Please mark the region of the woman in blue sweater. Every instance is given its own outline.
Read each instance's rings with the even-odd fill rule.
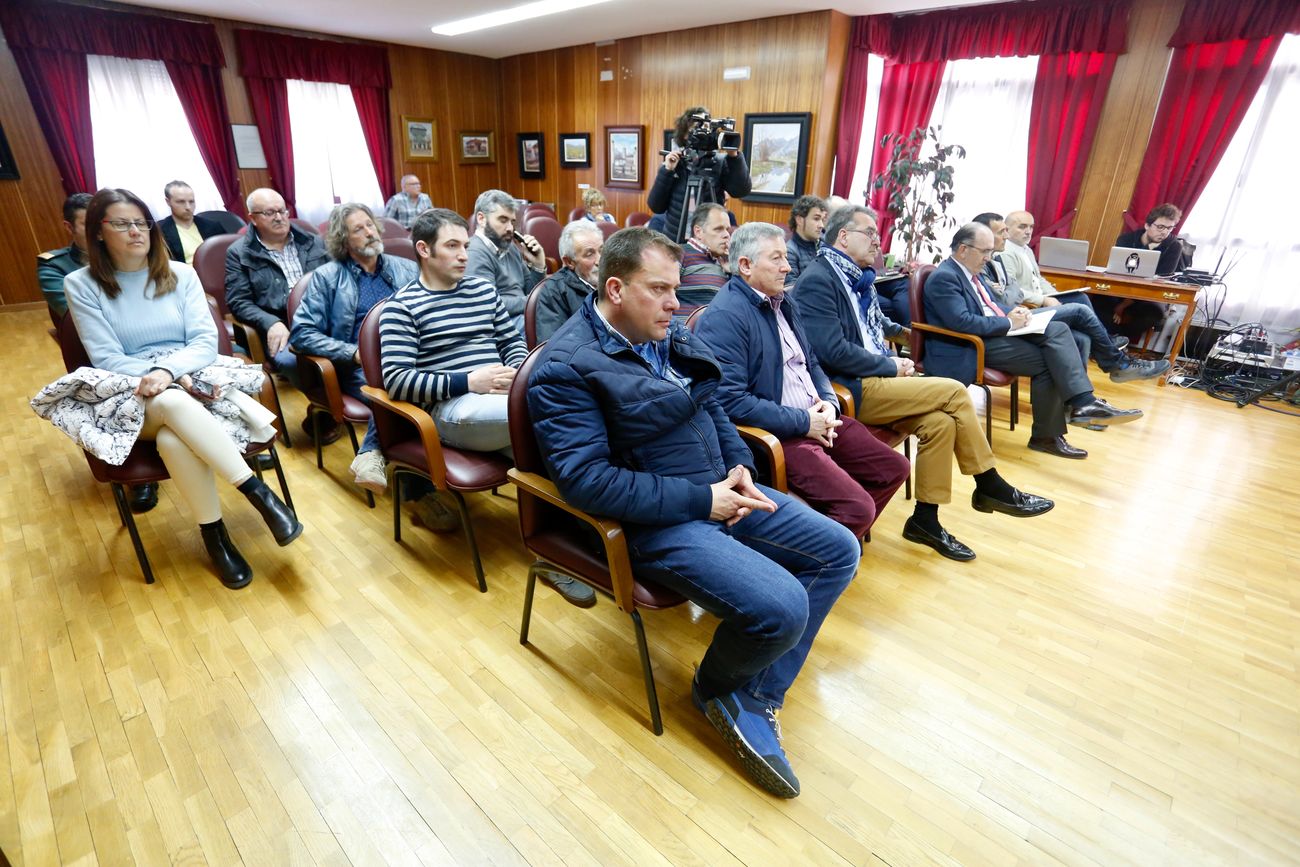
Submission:
[[[214,475],[237,487],[260,512],[280,546],[293,541],[304,529],[292,511],[251,471],[235,443],[200,401],[205,395],[189,376],[214,362],[217,348],[216,328],[202,288],[192,267],[171,261],[159,230],[140,198],[123,189],[102,189],[93,197],[86,211],[88,266],[68,276],[66,286],[69,310],[92,364],[99,369],[141,377],[135,392],[144,401],[145,415],[140,437],[154,440],[167,470],[198,522],[205,547],[223,584],[235,589],[251,582],[252,569],[233,544],[224,528]]]

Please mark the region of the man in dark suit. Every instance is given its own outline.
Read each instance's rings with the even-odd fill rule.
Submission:
[[[947,558],[966,562],[977,555],[941,526],[938,507],[951,502],[953,457],[962,473],[974,477],[973,508],[1027,518],[1051,510],[1052,501],[1016,490],[1001,477],[964,385],[938,376],[917,377],[910,359],[895,357],[886,336],[903,338],[907,331],[883,314],[874,294],[872,265],[879,254],[879,236],[873,216],[866,207],[846,205],[832,213],[817,257],[807,266],[794,291],[813,352],[829,376],[849,388],[855,396],[859,422],[889,427],[918,439],[916,505],[902,532],[906,540],[930,546]]]
[[[191,186],[176,179],[165,186],[164,193],[172,214],[158,222],[171,259],[193,265],[194,251],[208,238],[223,233],[222,227],[216,223],[195,215],[195,196]]]
[[[722,368],[722,380],[717,392],[719,402],[733,423],[760,427],[781,440],[790,490],[862,539],[911,470],[909,460],[876,438],[855,418],[840,418],[834,392],[806,338],[794,303],[786,296],[784,283],[790,267],[783,230],[769,223],[748,223],[736,231],[729,250],[733,275],[704,312],[696,333],[713,352]]]
[[[1083,459],[1088,453],[1069,444],[1063,436],[1068,423],[1093,429],[1131,421],[1143,415],[1140,410],[1119,410],[1096,397],[1068,326],[1052,320],[1040,332],[1008,336],[1009,331],[1029,326],[1034,315],[1025,307],[1002,308],[979,277],[995,249],[994,233],[985,225],[970,222],[959,229],[952,240],[952,253],[927,280],[923,297],[927,323],[984,339],[986,366],[1014,374],[1030,376],[1033,422],[1029,448],[1066,458]],[[969,386],[975,379],[976,348],[969,341],[929,334],[926,342],[925,369],[928,374],[953,378]]]

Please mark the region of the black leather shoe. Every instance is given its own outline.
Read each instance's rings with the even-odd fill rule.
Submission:
[[[958,561],[969,561],[975,559],[976,555],[971,549],[952,536],[945,530],[941,528],[938,536],[934,535],[920,525],[913,517],[909,517],[903,529],[902,535],[908,541],[929,546],[947,558]]]
[[[246,496],[262,516],[277,542],[281,546],[286,546],[296,539],[303,531],[303,527],[294,514],[266,484],[254,477],[247,488],[241,487]]]
[[[1116,408],[1100,400],[1095,400],[1082,408],[1072,409],[1069,418],[1069,424],[1087,427],[1097,425],[1112,425],[1134,421],[1143,416],[1142,410],[1124,410]]]
[[[972,507],[978,511],[988,513],[997,512],[1017,517],[1030,517],[1046,513],[1054,507],[1054,501],[1013,488],[1011,501],[1004,501],[982,493],[977,490],[972,493]]]
[[[158,483],[146,483],[141,485],[131,486],[128,501],[131,512],[138,514],[146,513],[154,508],[158,502]]]
[[[225,586],[232,589],[242,588],[251,582],[253,575],[251,567],[231,542],[223,522],[219,520],[213,523],[200,525],[201,534],[209,557],[220,579]]]
[[[1087,451],[1070,445],[1062,435],[1055,437],[1031,437],[1028,444],[1030,449],[1070,459],[1082,460],[1087,457]]]

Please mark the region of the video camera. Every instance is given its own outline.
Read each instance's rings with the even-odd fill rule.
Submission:
[[[736,121],[731,117],[714,119],[705,111],[691,116],[694,124],[688,134],[682,157],[689,163],[695,163],[700,157],[710,157],[720,148],[724,150],[739,150],[741,146],[741,135],[735,131]]]

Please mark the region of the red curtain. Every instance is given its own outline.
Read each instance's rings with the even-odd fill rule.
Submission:
[[[296,189],[286,79],[245,77],[245,83],[254,117],[273,186],[282,196],[290,213],[296,216]]]
[[[919,14],[871,16],[872,22],[863,34],[871,52],[905,63],[983,57],[1058,54],[1074,51],[1122,53],[1125,49],[1131,0],[1039,0],[1031,3],[1009,2],[943,10]]]
[[[395,187],[391,156],[391,132],[388,91],[384,88],[353,85],[351,89],[365,139],[381,190],[386,197]]]
[[[1038,64],[1030,113],[1027,169],[1026,209],[1036,216],[1036,238],[1045,235],[1068,235],[1075,213],[1082,178],[1094,140],[1101,110],[1115,67],[1117,54],[1096,52],[1041,55]]]
[[[1169,47],[1178,48],[1207,43],[1226,42],[1241,39],[1258,39],[1290,33],[1300,33],[1300,4],[1292,0],[1187,0],[1178,29],[1168,43]]]
[[[386,47],[381,46],[299,37],[264,31],[236,29],[235,34],[242,74],[248,87],[264,150],[277,187],[291,208],[293,198],[293,170],[285,82],[289,79],[336,83],[350,86],[380,188],[387,194],[395,188],[392,164],[391,129],[388,96],[391,80]],[[268,130],[282,130],[282,140],[268,146]],[[267,116],[259,114],[258,103]]]
[[[835,179],[831,193],[846,198],[851,195],[851,187],[857,164],[868,80],[868,50],[851,45],[841,99],[835,159]],[[855,31],[865,19],[858,18],[854,23]]]
[[[168,60],[165,64],[186,115],[197,146],[222,198],[226,210],[236,214],[245,215],[245,206],[240,195],[238,170],[220,67],[187,64]]]
[[[46,140],[60,174],[65,194],[97,191],[86,55],[71,52],[23,48],[11,45],[12,52]]]
[[[1129,221],[1138,223],[1157,203],[1172,202],[1186,214],[1191,211],[1223,155],[1269,69],[1281,37],[1272,37],[1197,45],[1175,49],[1129,208]]]
[[[885,171],[890,159],[889,150],[878,146],[882,137],[890,133],[908,134],[915,128],[926,124],[932,112],[946,64],[943,60],[904,64],[886,60],[883,74],[874,140],[876,146],[872,153],[871,174],[872,179]],[[871,191],[868,203],[879,213],[879,226],[883,249],[888,251],[891,239],[892,217],[887,213],[888,197],[887,190]]]

